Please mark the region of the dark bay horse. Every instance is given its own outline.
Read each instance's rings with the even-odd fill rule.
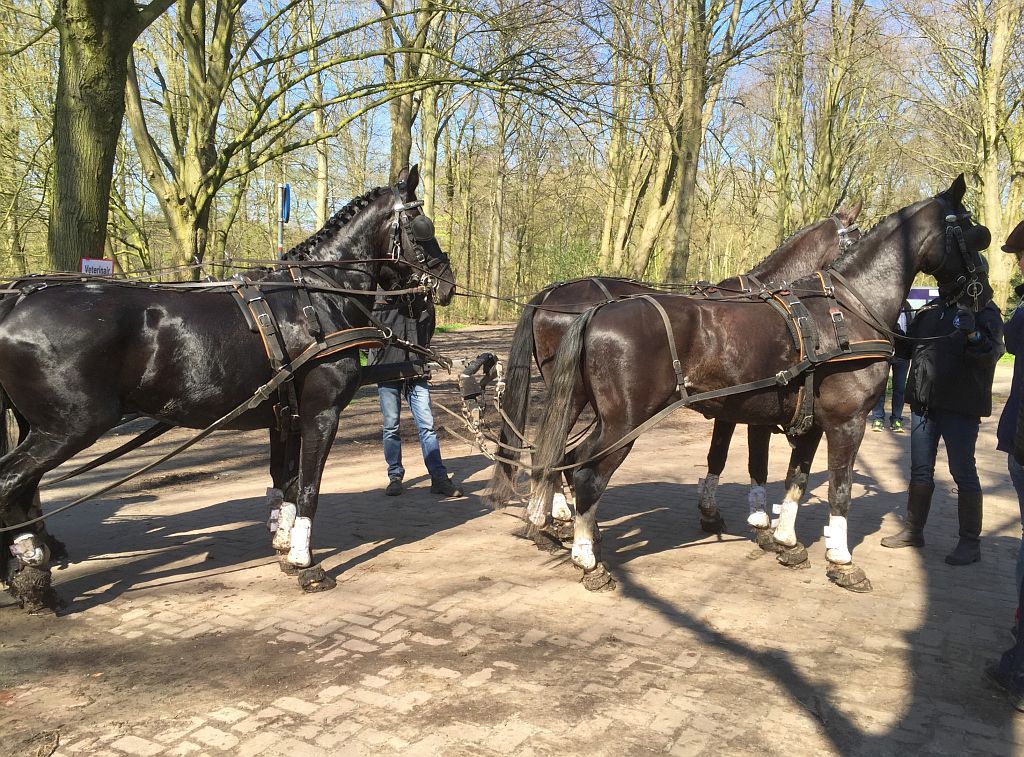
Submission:
[[[339,417],[360,384],[359,345],[326,339],[370,332],[368,310],[379,282],[429,286],[440,305],[447,304],[454,293],[454,280],[448,260],[433,237],[432,226],[414,199],[419,170],[403,171],[396,186],[375,189],[349,203],[318,232],[286,253],[275,272],[253,272],[253,299],[269,305],[288,364],[306,349],[325,343],[339,344],[294,370],[293,387],[297,407],[283,408],[277,397],[255,394],[272,378],[268,332],[257,330],[229,287],[203,290],[61,280],[28,287],[0,302],[0,384],[28,428],[17,447],[0,459],[0,527],[8,530],[0,555],[16,556],[2,573],[12,594],[30,610],[53,608],[57,600],[50,583],[48,536],[42,523],[10,530],[30,519],[41,476],[97,440],[126,414],[140,414],[174,426],[203,429],[253,398],[250,408],[224,429],[271,429],[271,475],[283,510],[274,545],[297,570],[300,584],[306,590],[330,589],[335,582],[312,563],[311,533],[325,461],[338,429]],[[309,283],[305,291],[295,286],[295,274]],[[335,288],[368,293],[339,293]],[[282,434],[283,420],[291,431]]]
[[[625,297],[663,292],[634,281],[620,278],[594,277],[549,286],[533,297],[523,310],[510,347],[502,405],[505,415],[499,438],[499,454],[512,460],[520,458],[514,448],[524,444],[518,433],[525,430],[528,415],[531,363],[535,362],[545,382],[549,384],[562,337],[578,315],[593,305]],[[750,275],[764,283],[792,281],[828,265],[861,236],[855,225],[863,203],[858,202],[848,208],[840,208],[834,215],[795,232],[774,251],[744,276],[725,279],[714,288],[726,295],[749,288]],[[737,424],[716,419],[708,456],[708,476],[699,482],[699,511],[702,528],[709,533],[719,533],[725,528],[715,500],[717,482],[726,462],[729,445]],[[767,482],[768,452],[772,428],[750,425],[748,429],[749,468],[751,480],[750,518],[767,523],[765,486]],[[494,466],[488,496],[497,507],[505,505],[513,498],[516,465],[502,460]],[[567,519],[572,516],[560,494],[556,492],[554,514],[557,519]]]
[[[615,446],[632,431],[685,394],[693,395],[764,379],[773,383],[761,389],[700,401],[691,406],[703,415],[735,423],[784,426],[797,416],[804,381],[788,381],[786,372],[806,355],[790,329],[801,325],[781,316],[764,298],[715,301],[668,295],[654,295],[671,324],[668,330],[657,309],[644,299],[618,300],[577,317],[561,342],[534,457],[534,495],[549,504],[558,481],[556,469],[563,457],[568,431],[581,409],[580,395],[593,407],[598,420],[595,432],[576,453],[583,462],[574,472],[577,514],[571,559],[584,571],[588,588],[599,588],[610,581],[600,559],[595,507],[615,470],[627,456],[633,442]],[[807,313],[801,329],[814,327],[821,354],[834,354],[843,342],[875,352],[840,354],[814,367],[810,430],[797,438],[773,540],[784,550],[804,549],[796,540],[794,526],[798,504],[805,491],[810,464],[823,432],[828,440],[830,521],[826,534],[827,575],[838,585],[856,591],[870,591],[871,584],[848,550],[846,529],[851,493],[852,466],[864,432],[866,414],[882,390],[887,374],[885,355],[891,353],[888,331],[919,270],[935,277],[944,295],[957,300],[986,286],[979,253],[990,241],[987,229],[972,224],[962,202],[966,188],[962,175],[946,191],[889,215],[824,272],[793,282],[788,288],[800,297]]]

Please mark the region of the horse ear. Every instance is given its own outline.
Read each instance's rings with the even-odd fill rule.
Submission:
[[[407,183],[410,172],[409,167],[403,167],[400,171],[396,179],[395,183],[398,184]]]
[[[953,182],[947,191],[943,193],[949,197],[957,203],[961,202],[966,192],[966,183],[964,174],[962,172]]]
[[[415,164],[408,172],[406,183],[407,192],[411,197],[417,188],[420,176],[419,173],[418,164]]]
[[[861,211],[863,206],[863,200],[858,200],[848,207],[844,206],[837,211],[837,214],[844,225],[849,226],[855,222]]]

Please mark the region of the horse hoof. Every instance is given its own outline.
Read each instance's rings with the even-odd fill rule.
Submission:
[[[298,583],[302,590],[307,593],[316,593],[330,590],[336,587],[336,581],[325,573],[320,565],[315,565],[311,567],[303,569],[296,569],[298,576]]]
[[[783,548],[774,539],[772,530],[769,528],[754,528],[754,537],[756,545],[766,552],[777,553]]]
[[[570,519],[555,519],[550,528],[550,533],[561,542],[572,542],[574,538],[574,522]]]
[[[706,515],[701,512],[700,519],[700,525],[702,530],[706,533],[710,534],[721,535],[726,529],[725,521],[720,512]]]
[[[605,591],[613,591],[616,587],[616,583],[614,579],[603,563],[599,563],[593,570],[585,571],[580,581],[588,591],[596,592]]]
[[[810,564],[807,552],[805,548],[802,544],[798,543],[790,548],[779,544],[781,548],[777,553],[776,558],[779,564],[785,567],[793,569],[802,569],[809,568]]]
[[[51,575],[48,569],[42,569],[32,566],[23,566],[10,577],[8,585],[8,592],[18,603],[20,607],[30,614],[37,615],[44,615],[55,614],[66,607],[65,603],[53,589]]]
[[[278,554],[278,564],[281,571],[287,575],[297,575],[301,571],[299,567],[294,565],[287,560],[287,554]]]
[[[531,528],[529,536],[539,551],[551,554],[557,554],[563,552],[564,548],[560,539],[551,533],[545,528]]]
[[[873,591],[873,586],[861,567],[852,564],[842,565],[831,563],[827,566],[826,575],[835,584],[840,587],[856,593],[867,593]]]

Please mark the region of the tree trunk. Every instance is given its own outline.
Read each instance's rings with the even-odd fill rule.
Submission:
[[[118,139],[124,114],[124,88],[127,75],[127,56],[135,37],[132,26],[121,21],[135,14],[134,3],[129,0],[65,0],[58,3],[55,23],[60,33],[59,71],[55,98],[53,135],[55,160],[54,183],[47,242],[50,266],[56,270],[78,271],[80,257],[103,257],[109,205],[109,196]]]
[[[58,270],[78,270],[80,257],[102,257],[109,209],[109,196],[117,145],[124,114],[128,54],[135,39],[150,22],[171,4],[172,0],[156,0],[141,8],[131,0],[59,0],[53,21],[60,35],[59,71],[54,103],[53,143],[54,147],[54,174],[47,243],[50,266]]]

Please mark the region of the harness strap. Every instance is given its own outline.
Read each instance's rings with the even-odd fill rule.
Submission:
[[[608,300],[611,301],[615,299],[611,294],[610,291],[604,283],[599,277],[592,277],[590,280],[599,287]]]
[[[671,322],[667,313],[661,304],[650,295],[642,295],[638,298],[645,300],[652,305],[661,317],[666,331],[672,362],[672,367],[675,373],[676,379],[676,390],[684,398],[688,397],[684,384],[684,377],[682,372],[681,361],[679,360]]]

